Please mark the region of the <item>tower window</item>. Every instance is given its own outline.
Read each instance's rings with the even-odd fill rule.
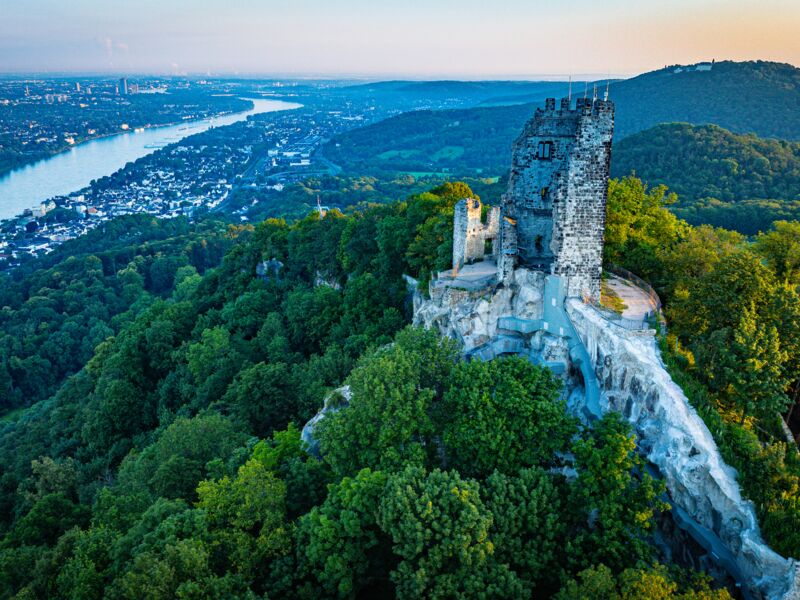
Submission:
[[[539,142],[537,155],[539,159],[544,160],[551,160],[553,157],[553,143],[549,141]]]
[[[545,200],[549,189],[548,187],[542,187],[540,192],[542,200]]]

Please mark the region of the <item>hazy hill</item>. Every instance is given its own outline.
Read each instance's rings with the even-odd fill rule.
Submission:
[[[649,184],[666,184],[679,195],[683,203],[704,198],[714,198],[728,202],[755,199],[777,199],[800,200],[800,143],[760,138],[754,135],[735,134],[716,125],[693,126],[685,123],[671,123],[657,126],[619,141],[615,146],[612,161],[612,174],[616,176],[626,175],[633,171]]]
[[[510,163],[510,151],[511,143],[532,111],[531,104],[505,107],[409,112],[339,135],[325,146],[325,155],[347,171],[372,173],[384,171],[437,172],[448,170],[458,174],[477,173],[496,175],[504,173]]]
[[[683,70],[676,72],[681,67],[670,67],[611,84],[610,96],[618,108],[616,134],[618,139],[663,122],[714,123],[738,133],[755,133],[763,137],[773,137],[800,140],[800,69],[788,64],[761,61],[741,62],[724,61],[715,64],[710,71]]]
[[[611,84],[610,96],[617,106],[616,136],[617,140],[664,122],[712,123],[739,133],[754,133],[763,137],[800,139],[800,70],[790,65],[760,62],[717,62],[710,71],[682,70],[678,67],[670,67]],[[500,174],[508,168],[511,144],[524,122],[533,112],[534,104],[521,104],[512,106],[482,107],[443,111],[419,111],[390,118],[376,124],[338,136],[326,148],[329,157],[349,170],[426,172],[447,170],[459,174],[474,174],[479,168],[482,173]],[[516,97],[521,103],[532,98],[527,92],[517,94],[496,94],[486,102],[512,102]],[[458,82],[448,82],[450,92],[459,87]],[[400,91],[404,87],[394,81],[392,89]],[[442,86],[445,82],[433,82],[422,86]]]
[[[397,80],[356,85],[343,88],[341,92],[354,94],[367,93],[382,95],[420,96],[433,99],[454,98],[474,103],[488,105],[509,100],[516,104],[540,101],[551,95],[562,95],[567,93],[568,83],[561,81],[461,81],[449,80],[427,81],[411,81]]]
[[[657,126],[624,139],[615,145],[612,161],[612,176],[622,176],[634,172],[650,185],[663,184],[679,194],[679,203],[672,208],[675,213],[693,224],[706,223],[731,229],[750,235],[769,229],[773,221],[800,219],[800,143],[736,134],[714,125],[693,126],[685,123],[674,123]]]

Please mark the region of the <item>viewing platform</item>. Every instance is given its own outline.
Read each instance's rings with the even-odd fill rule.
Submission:
[[[617,300],[621,301],[623,306],[618,310],[613,309],[605,303],[591,303],[591,305],[604,319],[630,331],[654,332],[658,323],[663,331],[666,327],[661,310],[662,305],[656,292],[649,284],[629,271],[615,267],[606,270],[606,278],[603,284]]]

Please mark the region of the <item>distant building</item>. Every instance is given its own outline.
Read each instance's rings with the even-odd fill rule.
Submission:
[[[127,79],[123,77],[124,78],[120,78],[118,90],[121,95],[128,95],[128,86]]]
[[[320,218],[324,218],[330,210],[329,206],[325,206],[321,205],[321,203],[319,195],[317,197],[317,205],[315,210],[317,211],[320,217]]]
[[[684,66],[677,66],[673,68],[673,73],[692,72],[692,71],[699,72],[707,72],[712,70],[715,61],[712,60],[711,62],[703,62],[692,65]]]

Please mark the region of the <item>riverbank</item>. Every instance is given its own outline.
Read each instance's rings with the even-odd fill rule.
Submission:
[[[292,111],[302,105],[278,101],[255,101],[250,110],[224,116],[154,129],[131,136],[117,136],[90,142],[70,153],[44,161],[27,175],[39,194],[42,185],[55,176],[50,166],[57,164],[56,174],[65,169],[74,169],[85,185],[71,187],[67,193],[51,195],[45,200],[29,204],[22,213],[0,222],[0,268],[12,268],[32,257],[50,253],[55,246],[77,237],[117,216],[140,213],[166,218],[191,215],[215,208],[227,198],[242,170],[253,158],[255,149],[268,144],[275,147],[297,135],[298,123],[294,118],[276,120],[261,127],[253,127],[251,122],[233,127],[224,127],[245,121],[250,116],[267,112]],[[108,167],[107,172],[90,179],[78,158],[89,160],[98,159]],[[220,132],[182,144],[181,139],[222,128]],[[147,149],[153,142],[164,137],[165,148]],[[43,178],[33,177],[40,170]],[[0,180],[0,199],[4,183]]]
[[[180,121],[171,125],[152,127],[132,135],[115,135],[101,137],[72,147],[69,152],[63,152],[41,161],[13,171],[0,178],[0,219],[6,219],[21,215],[25,210],[34,208],[47,199],[71,194],[90,185],[92,181],[111,175],[126,165],[152,153],[164,146],[177,142],[191,135],[244,120],[251,115],[297,108],[298,104],[272,100],[259,100],[247,98],[252,107],[248,110],[191,121]]]
[[[88,136],[77,139],[74,144],[65,143],[61,146],[43,156],[29,160],[11,167],[4,168],[0,167],[0,180],[18,170],[30,167],[64,153],[78,148],[87,143],[118,136],[141,133],[139,129],[148,131],[191,123],[201,122],[210,119],[222,118],[248,112],[254,109],[253,99],[249,98],[239,98],[249,103],[248,107],[240,111],[232,111],[226,110],[198,119],[184,119],[155,124],[131,124],[127,130],[113,131],[101,134]]]

